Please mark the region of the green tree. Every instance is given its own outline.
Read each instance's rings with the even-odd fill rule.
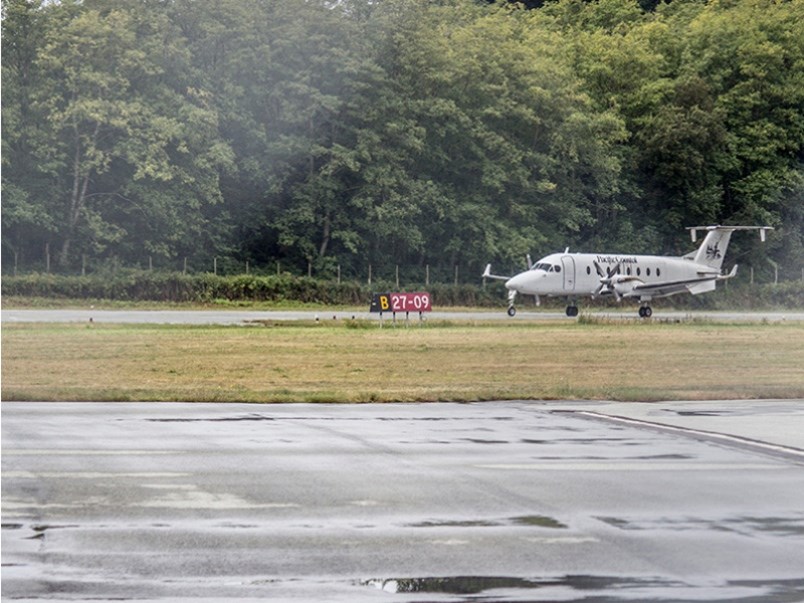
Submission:
[[[54,196],[56,168],[47,152],[48,134],[45,127],[46,115],[35,101],[46,89],[43,75],[36,61],[40,41],[47,38],[49,25],[39,3],[22,0],[4,0],[2,4],[2,185],[3,203],[2,220],[4,256],[17,258],[21,255],[41,256],[48,239],[58,229],[58,221],[47,201]]]
[[[55,181],[43,204],[60,240],[59,262],[67,267],[77,246],[81,252],[131,253],[135,246],[140,251],[171,256],[179,240],[201,232],[206,225],[198,217],[198,206],[221,200],[217,184],[218,170],[230,160],[227,146],[216,140],[216,114],[206,106],[203,90],[171,88],[169,67],[180,67],[185,57],[182,48],[173,42],[169,22],[155,10],[139,11],[127,4],[85,2],[43,6],[37,16],[50,22],[45,43],[39,49],[34,63],[42,77],[32,104],[43,119],[41,135],[25,160],[39,161]],[[31,180],[14,184],[32,195]]]

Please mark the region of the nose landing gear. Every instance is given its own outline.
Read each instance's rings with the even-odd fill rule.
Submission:
[[[514,317],[516,313],[516,309],[514,304],[517,293],[517,290],[511,289],[508,293],[508,308],[507,313],[509,317]]]

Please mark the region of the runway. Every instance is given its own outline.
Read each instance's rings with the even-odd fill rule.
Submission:
[[[804,400],[770,400],[635,404],[571,401],[361,405],[301,405],[78,403],[2,403],[2,592],[4,600],[234,601],[250,597],[275,601],[735,601],[777,603],[804,600],[804,508]]]
[[[352,319],[380,321],[379,314],[355,311],[291,310],[276,311],[228,310],[105,310],[87,308],[83,309],[11,309],[2,311],[2,323],[46,322],[113,323],[189,324],[246,325],[263,321],[288,321],[307,320],[332,321]],[[653,321],[708,320],[730,322],[765,322],[804,321],[804,312],[790,311],[781,312],[691,311],[654,310]],[[423,314],[424,320],[509,321],[517,322],[530,321],[558,321],[575,322],[577,318],[568,318],[564,312],[534,311],[520,310],[512,319],[501,309],[497,311],[435,311]],[[640,320],[634,307],[629,310],[617,311],[582,311],[582,315],[611,319]],[[395,318],[402,325],[407,317],[413,325],[419,321],[418,313],[412,313],[408,316],[399,312]],[[391,313],[385,313],[382,319],[390,325],[394,319]]]

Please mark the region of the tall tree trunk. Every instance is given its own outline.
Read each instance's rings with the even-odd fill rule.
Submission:
[[[74,125],[75,137],[75,146],[73,172],[73,183],[68,218],[67,229],[59,256],[59,264],[63,267],[67,265],[69,258],[69,254],[76,228],[84,208],[88,188],[91,177],[92,171],[89,167],[82,175],[82,164],[81,141],[77,125]],[[94,145],[100,129],[100,123],[96,123],[92,139]]]
[[[327,214],[324,219],[323,231],[322,236],[322,241],[319,250],[319,257],[323,258],[326,253],[331,237],[331,220],[329,214]]]

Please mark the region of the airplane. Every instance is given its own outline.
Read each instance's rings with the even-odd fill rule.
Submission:
[[[714,226],[689,227],[692,241],[696,243],[698,231],[707,231],[706,236],[698,249],[682,256],[666,256],[619,254],[570,253],[568,247],[564,252],[547,255],[534,264],[527,255],[528,270],[510,277],[491,274],[491,264],[486,265],[482,278],[504,280],[508,293],[508,315],[512,317],[516,315],[515,300],[517,294],[534,295],[538,306],[541,296],[567,296],[566,316],[571,317],[578,316],[577,297],[588,296],[592,298],[612,296],[619,301],[625,298],[636,298],[640,303],[639,316],[646,319],[652,316],[651,300],[685,292],[695,295],[715,290],[716,283],[735,277],[737,270],[736,264],[728,274],[721,274],[721,269],[732,232],[746,230],[759,230],[761,240],[765,242],[767,230],[774,230],[769,226]]]

